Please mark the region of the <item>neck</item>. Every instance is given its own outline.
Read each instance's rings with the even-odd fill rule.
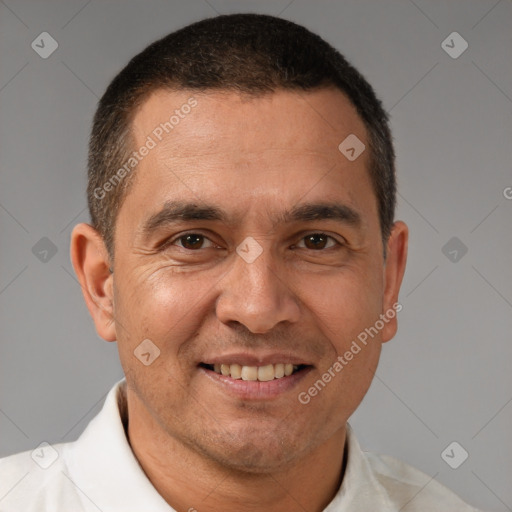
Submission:
[[[336,432],[333,436],[300,460],[295,460],[286,467],[263,473],[248,473],[221,466],[168,434],[143,408],[142,404],[128,396],[129,419],[127,427],[127,435],[133,451],[141,466],[154,487],[170,506],[179,511],[213,512],[220,510],[227,512],[242,510],[275,512],[286,510],[291,512],[316,511],[320,512],[325,509],[340,487],[344,469],[344,449],[346,434],[345,426]]]

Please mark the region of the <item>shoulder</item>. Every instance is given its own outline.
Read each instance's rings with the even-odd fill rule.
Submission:
[[[124,493],[123,480],[119,475],[120,469],[128,466],[138,468],[125,436],[120,408],[123,404],[122,395],[123,379],[114,385],[109,392],[101,411],[92,419],[77,441],[55,444],[41,443],[37,448],[0,459],[0,512],[55,512],[59,510],[77,512],[99,511],[91,497],[92,493],[104,500],[111,497],[108,489],[98,485],[98,481],[120,481],[119,487]]]
[[[60,510],[63,505],[68,509],[81,512],[83,509],[78,491],[69,478],[65,458],[65,454],[72,443],[60,443],[52,446],[48,444],[41,445],[32,451],[26,451],[0,459],[0,512],[17,512],[21,510],[25,512],[40,512],[48,510]]]
[[[372,452],[363,452],[365,457],[369,464],[375,477],[382,487],[384,487],[392,502],[400,506],[401,512],[422,512],[426,510],[435,510],[439,512],[478,512],[478,510],[462,501],[456,494],[430,476],[411,466],[391,456],[377,454]]]

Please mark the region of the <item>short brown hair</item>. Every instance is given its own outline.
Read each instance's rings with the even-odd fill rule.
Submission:
[[[214,17],[191,24],[153,43],[131,60],[112,81],[100,101],[94,118],[89,148],[88,171],[88,204],[92,223],[102,236],[112,260],[114,249],[114,238],[116,217],[133,177],[133,173],[119,181],[104,194],[104,185],[116,178],[116,172],[123,166],[133,150],[131,125],[135,110],[156,89],[181,89],[194,91],[229,90],[252,95],[260,95],[281,89],[303,91],[333,86],[342,91],[356,108],[368,131],[370,157],[369,172],[377,200],[383,243],[387,241],[393,224],[396,198],[395,157],[387,114],[367,81],[341,54],[319,36],[292,22],[271,16],[252,14],[235,14]]]

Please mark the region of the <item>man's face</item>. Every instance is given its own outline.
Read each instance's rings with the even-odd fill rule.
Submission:
[[[144,145],[150,135],[156,144],[137,166],[135,180],[119,212],[116,226],[113,298],[115,334],[128,385],[129,403],[179,442],[226,466],[262,472],[304,456],[340,431],[369,388],[383,342],[394,335],[395,322],[389,322],[305,405],[298,395],[306,391],[349,349],[354,339],[392,306],[398,290],[387,290],[377,203],[368,172],[369,149],[350,162],[337,147],[349,134],[354,134],[368,147],[367,131],[352,105],[340,91],[327,89],[303,94],[282,91],[251,99],[227,92],[208,93],[157,91],[141,106],[132,122],[136,149]],[[235,378],[215,372],[216,365],[240,365],[244,377],[255,378],[254,367],[277,365],[260,371],[262,380],[281,370],[280,363],[299,367],[293,375],[262,382]],[[173,218],[172,209],[187,204],[201,209],[213,207],[225,216],[221,221],[214,215]],[[160,354],[149,366],[142,363],[133,353],[144,339],[159,348]],[[192,97],[198,102],[166,133],[156,129]],[[311,208],[317,215],[299,215],[301,206],[323,205],[340,207],[336,216],[326,215],[332,210]],[[237,377],[237,366],[224,366],[231,372]]]

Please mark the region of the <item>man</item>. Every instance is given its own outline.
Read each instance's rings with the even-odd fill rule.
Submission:
[[[92,224],[79,224],[72,232],[71,258],[99,336],[117,343],[125,378],[111,390],[103,409],[76,442],[41,448],[43,459],[51,449],[55,460],[45,468],[36,465],[28,453],[8,457],[1,462],[1,484],[9,494],[0,503],[1,510],[48,511],[293,511],[475,511],[430,477],[390,457],[363,454],[347,422],[367,392],[378,363],[382,343],[392,339],[397,329],[398,295],[406,263],[408,232],[405,223],[394,220],[395,196],[394,153],[386,114],[369,84],[336,50],[301,26],[269,16],[233,15],[204,20],[165,37],[136,56],[110,84],[96,111],[90,145],[88,198]]]

